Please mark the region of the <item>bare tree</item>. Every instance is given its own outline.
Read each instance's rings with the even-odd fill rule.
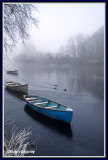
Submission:
[[[76,46],[77,53],[77,57],[79,60],[83,52],[83,50],[84,38],[83,34],[78,34],[75,36]]]
[[[76,57],[76,47],[75,38],[73,37],[71,37],[68,41],[67,43],[66,50],[69,55],[73,58],[75,59]]]
[[[4,4],[4,46],[6,50],[11,49],[13,49],[16,45],[19,39],[21,39],[23,43],[29,38],[30,34],[29,35],[30,24],[35,24],[36,27],[38,27],[38,22],[37,18],[33,16],[33,11],[36,11],[37,9],[37,7],[35,5],[31,4],[22,4],[6,3],[8,4]]]

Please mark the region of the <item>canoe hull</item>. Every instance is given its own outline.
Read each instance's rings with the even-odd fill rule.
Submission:
[[[25,93],[29,92],[28,91],[28,85],[27,84],[23,85],[17,85],[19,86],[11,85],[13,86],[9,85],[8,84],[7,82],[6,85],[6,89],[8,89],[14,91]]]
[[[67,123],[71,123],[72,119],[73,111],[66,111],[54,110],[43,108],[37,107],[39,106],[34,106],[34,105],[25,100],[28,106],[34,110],[40,113],[55,119],[66,122]]]

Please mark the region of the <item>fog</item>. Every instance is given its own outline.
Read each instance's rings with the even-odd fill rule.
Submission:
[[[53,52],[51,53],[59,52],[61,46],[66,44],[66,43],[70,37],[80,33],[84,34],[85,36],[93,34],[99,27],[104,26],[105,22],[105,4],[103,3],[39,3],[37,5],[39,12],[38,17],[39,15],[39,29],[32,28],[31,35],[31,42],[36,46],[37,50],[40,50],[44,52]]]
[[[105,4],[103,3],[34,3],[37,7],[38,11],[34,13],[35,17],[40,20],[39,21],[38,28],[37,28],[32,25],[31,26],[29,32],[30,30],[30,38],[27,42],[26,45],[27,45],[31,44],[35,46],[35,49],[44,53],[48,53],[49,52],[53,54],[57,53],[55,52],[60,52],[61,46],[65,46],[70,37],[74,37],[76,35],[81,33],[85,36],[90,36],[95,32],[102,26],[105,26]],[[23,52],[23,46],[21,42],[19,41],[17,46],[13,52],[13,53],[18,54],[22,52]]]
[[[59,52],[56,52],[52,54],[52,52],[46,52],[38,51],[33,44],[29,44],[24,47],[21,53],[14,56],[13,62],[14,62],[21,65],[28,65],[32,64],[36,65],[47,65],[48,63],[48,67],[50,65],[70,65],[68,66],[77,65],[75,66],[80,65],[103,65],[104,63],[104,26],[102,26],[90,36],[85,36],[82,34],[78,34],[74,36],[70,37],[66,44],[64,46],[62,45]]]

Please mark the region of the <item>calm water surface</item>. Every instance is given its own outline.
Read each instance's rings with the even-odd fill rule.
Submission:
[[[97,68],[84,68],[76,69],[72,67],[68,68],[56,67],[56,69],[49,67],[48,69],[45,67],[41,68],[37,66],[30,66],[28,67],[19,67],[19,72],[18,76],[4,74],[4,81],[13,81],[17,82],[26,83],[29,85],[29,90],[28,94],[34,94],[50,99],[67,106],[72,108],[74,110],[73,119],[71,124],[66,124],[47,117],[31,110],[23,101],[22,94],[18,93],[11,92],[4,89],[4,115],[9,118],[15,121],[16,126],[20,129],[31,127],[32,135],[29,140],[29,142],[33,142],[35,139],[35,146],[27,148],[30,150],[35,150],[35,154],[32,156],[104,156],[104,78],[103,69]],[[7,129],[10,132],[12,126],[10,124]],[[66,89],[66,92],[63,90]]]

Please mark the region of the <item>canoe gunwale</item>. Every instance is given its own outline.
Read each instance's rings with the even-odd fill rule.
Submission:
[[[26,84],[22,85],[22,84],[18,85],[6,85],[6,87],[10,87],[10,88],[14,87],[18,87],[29,86]]]
[[[17,87],[24,86],[28,86],[28,84],[23,84],[12,82],[6,82],[5,86],[12,87]]]

